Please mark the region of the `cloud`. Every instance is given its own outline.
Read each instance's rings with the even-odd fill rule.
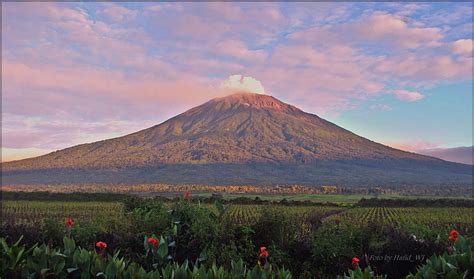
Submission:
[[[418,54],[408,54],[400,56],[385,57],[381,59],[374,66],[373,71],[391,81],[400,84],[418,86],[433,86],[437,84],[451,82],[466,80],[471,80],[473,71],[472,68],[472,58],[467,58],[463,57],[459,59],[454,59],[451,55],[431,54],[422,53]]]
[[[290,35],[289,37],[307,42],[316,41],[321,44],[325,45],[330,44],[371,45],[382,44],[387,50],[400,49],[416,49],[421,47],[425,48],[441,46],[444,34],[441,28],[421,26],[419,22],[404,16],[377,11],[368,11],[358,18],[349,22],[344,22],[337,24],[318,26],[304,29]]]
[[[462,56],[467,56],[469,57],[473,55],[473,40],[471,39],[461,39],[452,43],[452,48],[454,52]]]
[[[175,3],[167,3],[163,2],[163,3],[149,5],[145,6],[144,10],[146,11],[155,12],[161,12],[167,10],[181,11],[183,8],[181,4]]]
[[[385,5],[396,10],[398,15],[408,15],[419,12],[419,11],[424,10],[429,10],[430,6],[426,4],[412,3],[400,3],[390,2]]]
[[[410,24],[410,20],[401,16],[387,13],[385,12],[375,12],[369,16],[355,23],[353,27],[349,28],[355,30],[354,34],[362,36],[364,38],[384,43],[391,46],[398,46],[404,48],[411,48],[439,46],[441,44],[440,40],[444,37],[441,28],[419,27]]]
[[[414,91],[402,90],[392,90],[391,93],[393,93],[399,100],[407,102],[416,102],[426,97],[422,94],[422,93]]]
[[[437,148],[417,150],[417,153],[430,156],[439,158],[448,161],[456,162],[460,163],[473,165],[473,146],[468,147],[464,147],[442,148]]]
[[[136,121],[111,118],[93,121],[80,121],[76,117],[65,114],[59,117],[53,119],[48,117],[33,117],[14,115],[7,113],[2,113],[2,119],[7,120],[3,123],[2,130],[2,147],[7,148],[14,149],[35,148],[51,150],[65,148],[74,145],[120,136],[153,126],[159,123],[159,119]]]
[[[402,141],[384,142],[384,144],[392,147],[395,148],[407,151],[415,152],[416,150],[430,149],[438,147],[443,143],[439,142],[436,142],[419,140],[415,140],[413,141]]]
[[[412,88],[413,91],[397,90],[389,93],[404,101],[419,101],[426,87],[472,79],[472,56],[468,52],[469,40],[455,40],[469,37],[472,23],[461,31],[422,19],[426,9],[408,6],[397,9],[398,13],[378,12],[365,5],[329,3],[302,3],[297,5],[280,3],[163,3],[130,5],[93,3],[4,3],[2,13],[2,99],[4,116],[3,125],[12,127],[4,137],[12,145],[23,142],[18,148],[32,146],[53,148],[76,142],[82,132],[91,133],[91,139],[110,136],[88,126],[78,127],[73,123],[83,121],[100,127],[113,126],[124,133],[136,128],[132,123],[157,123],[182,111],[221,94],[222,85],[233,89],[266,92],[311,112],[323,115],[356,108],[365,101],[388,92],[388,88]],[[67,119],[62,128],[41,126],[39,122],[52,122],[56,119]],[[14,128],[18,118],[25,118],[30,124]],[[417,16],[406,13],[403,17],[399,12],[410,7]],[[231,78],[233,73],[243,73]]]
[[[237,58],[246,60],[250,60],[254,62],[264,60],[266,56],[266,52],[263,50],[249,50],[245,43],[242,41],[229,39],[231,40],[225,40],[221,42],[217,43],[213,50],[220,54],[228,55]]]
[[[221,84],[221,88],[225,90],[236,92],[262,93],[266,93],[265,92],[264,88],[260,81],[252,77],[246,76],[245,77],[239,74],[235,75],[233,75],[229,76],[227,80],[226,80]]]
[[[394,142],[385,142],[386,145],[399,149],[420,154],[434,157],[449,161],[467,164],[473,164],[473,146],[446,148],[440,147],[443,143],[439,141],[435,142],[431,141],[415,140],[416,141]]]
[[[125,76],[122,71],[91,68],[83,65],[72,68],[53,65],[27,64],[19,63],[4,59],[2,63],[3,94],[2,98],[5,112],[28,115],[57,117],[58,113],[63,113],[89,119],[104,118],[120,115],[120,112],[126,111],[134,117],[151,117],[163,114],[170,116],[179,108],[184,109],[217,96],[218,92],[208,80],[201,81],[198,77],[184,73],[180,79],[151,77],[143,76],[135,77]],[[156,106],[161,106],[160,110],[155,110]]]
[[[137,16],[138,12],[133,10],[128,9],[122,6],[114,4],[109,4],[102,10],[102,14],[109,20],[115,23],[119,23],[131,20],[135,18]]]

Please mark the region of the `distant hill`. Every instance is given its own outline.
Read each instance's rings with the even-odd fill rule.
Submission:
[[[472,168],[466,165],[451,163],[435,158],[398,150],[366,139],[312,114],[306,113],[273,97],[261,94],[241,93],[211,100],[153,127],[125,136],[64,149],[34,158],[10,162],[2,164],[3,184],[40,183],[153,183],[242,184],[305,184],[309,185],[332,184],[350,185],[445,184],[472,184]]]
[[[466,147],[444,148],[425,149],[416,151],[419,153],[430,156],[435,157],[448,161],[466,164],[473,165],[473,146],[468,146]]]

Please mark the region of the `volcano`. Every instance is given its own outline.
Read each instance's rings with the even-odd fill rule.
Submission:
[[[365,186],[370,185],[465,185],[472,183],[472,168],[466,165],[448,162],[435,158],[399,150],[368,140],[319,117],[305,112],[268,95],[247,93],[239,93],[228,96],[213,99],[155,126],[125,136],[67,148],[34,158],[10,162],[2,164],[2,184],[67,183],[149,183],[234,184],[253,184],[257,185],[284,184]]]

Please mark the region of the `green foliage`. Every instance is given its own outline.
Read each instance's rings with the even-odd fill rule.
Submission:
[[[19,244],[23,237],[20,237],[17,242],[10,246],[7,243],[4,238],[0,238],[1,253],[0,270],[3,277],[7,278],[11,277],[12,278],[21,271],[24,266],[25,266],[27,257],[32,250],[36,248],[36,245],[32,247],[27,251],[24,246]]]
[[[159,233],[163,232],[165,228],[169,225],[170,221],[170,217],[168,213],[166,208],[161,203],[157,203],[153,206],[147,206],[134,208],[128,215],[130,217],[131,225],[131,230],[135,232],[152,233]]]
[[[338,276],[337,279],[383,279],[387,277],[383,275],[375,275],[371,268],[369,267],[362,269],[358,267],[353,270],[349,270],[347,275],[345,274],[342,276]]]
[[[67,274],[65,269],[67,256],[62,253],[59,249],[55,249],[49,246],[43,244],[38,246],[33,249],[31,254],[27,257],[26,270],[27,278],[66,278]]]
[[[262,272],[250,268],[243,271],[243,266],[252,267],[257,263],[260,246],[266,246],[269,253],[267,260],[273,265],[287,267],[296,278],[325,278],[344,273],[351,264],[350,259],[355,256],[362,259],[361,266],[371,265],[375,272],[386,274],[391,278],[402,278],[410,272],[414,273],[429,255],[441,253],[449,242],[446,237],[437,237],[454,228],[468,237],[472,237],[473,225],[469,215],[473,211],[469,208],[370,207],[288,206],[260,201],[256,204],[226,204],[216,198],[214,204],[195,202],[199,199],[195,197],[170,201],[132,197],[123,203],[87,202],[42,202],[8,201],[5,208],[11,222],[2,223],[0,237],[5,237],[4,245],[18,252],[6,252],[1,261],[2,274],[7,274],[6,278],[42,273],[55,277],[63,255],[67,274],[73,278],[87,274],[93,278],[99,273],[124,274],[124,279],[139,274],[136,278],[150,278],[191,272],[197,279],[214,272],[218,278],[222,271],[234,271],[243,276],[258,276]],[[35,255],[46,260],[43,271],[30,264],[27,269],[27,256],[13,243],[19,235],[24,235],[22,242],[27,247],[37,246]],[[391,257],[399,255],[417,256],[410,260],[380,260],[381,255]],[[106,252],[98,253],[94,251],[94,244],[98,241],[107,242]],[[148,244],[148,237],[155,237],[159,242],[158,246]],[[74,219],[74,225],[68,228],[63,221],[70,217]],[[74,241],[62,238],[65,234],[74,237]],[[59,247],[63,242],[64,248],[59,251],[52,247]],[[41,262],[33,257],[30,261]],[[39,246],[35,243],[48,243]]]
[[[99,254],[95,251],[91,251],[77,247],[73,239],[64,237],[62,249],[52,247],[42,244],[27,250],[20,243],[21,239],[11,246],[6,243],[5,239],[0,238],[2,258],[1,265],[1,274],[2,278],[57,278],[121,278],[125,279],[140,278],[181,278],[185,279],[204,278],[239,278],[248,279],[267,278],[292,279],[291,274],[288,270],[267,265],[263,268],[258,267],[248,268],[242,260],[231,262],[231,268],[227,270],[214,264],[209,268],[198,264],[191,266],[186,260],[181,264],[169,261],[168,249],[169,245],[163,237],[160,238],[160,245],[156,247],[145,244],[146,254],[152,254],[154,262],[151,269],[146,270],[136,263],[129,261],[117,253],[112,255]]]
[[[363,229],[349,224],[332,224],[321,228],[315,233],[312,244],[313,252],[313,261],[318,268],[318,272],[325,274],[336,274],[340,273],[346,269],[350,263],[350,259],[356,255],[361,255],[363,251],[363,246],[367,246],[370,239]]]
[[[474,268],[473,245],[472,241],[460,236],[459,238],[450,249],[451,253],[446,252],[442,255],[434,255],[428,259],[424,265],[419,268],[416,274],[410,274],[406,279],[421,279],[444,278],[448,279],[455,278],[473,278],[474,274]]]

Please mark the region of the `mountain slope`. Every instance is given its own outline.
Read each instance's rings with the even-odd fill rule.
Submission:
[[[78,171],[94,171],[101,182],[116,181],[112,174],[103,174],[115,170],[120,170],[120,179],[130,183],[134,181],[161,182],[171,175],[164,173],[157,174],[156,171],[167,169],[183,179],[170,178],[177,183],[181,181],[207,183],[246,183],[240,179],[247,176],[250,183],[268,183],[270,174],[281,182],[273,181],[271,183],[317,183],[319,178],[325,177],[325,182],[337,181],[348,174],[355,175],[363,174],[367,179],[359,179],[361,183],[383,175],[376,170],[386,171],[395,170],[395,175],[386,175],[390,181],[398,182],[400,169],[415,172],[415,176],[427,172],[424,182],[429,182],[432,172],[441,172],[442,180],[461,181],[472,178],[472,173],[463,165],[448,163],[438,159],[390,148],[356,135],[315,115],[309,114],[267,95],[240,93],[221,98],[217,98],[187,111],[156,126],[122,137],[76,146],[38,157],[1,164],[5,182],[20,183],[26,176],[33,180],[53,171],[69,183]],[[289,170],[293,165],[305,170],[302,180],[291,178],[292,174]],[[218,177],[222,175],[229,176],[232,169],[240,173],[237,180]],[[205,169],[210,172],[215,172],[215,177],[194,172],[198,169]],[[267,173],[269,169],[281,169],[271,174]],[[343,182],[349,184],[353,179],[349,178]],[[89,179],[85,173],[83,179]],[[411,175],[402,174],[405,178]],[[416,168],[424,170],[416,172]]]

